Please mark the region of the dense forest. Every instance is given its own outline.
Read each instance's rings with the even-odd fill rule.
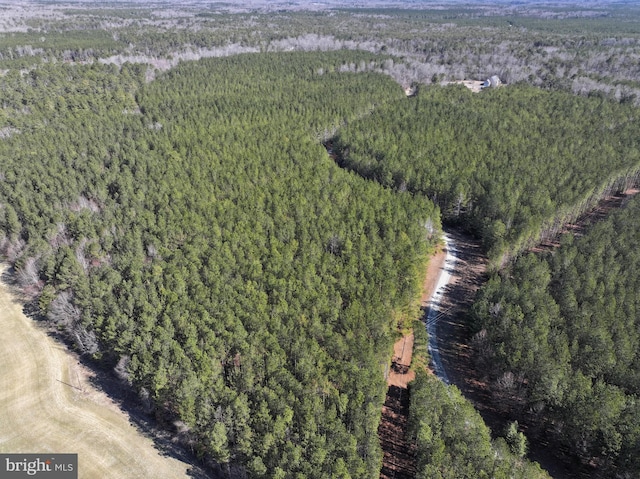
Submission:
[[[413,325],[416,332],[416,379],[412,385],[408,438],[417,448],[418,477],[546,477],[539,467],[526,461],[526,439],[515,421],[503,431],[490,431],[460,392],[424,373],[426,332],[414,324],[425,267],[441,233],[441,220],[477,234],[491,258],[493,274],[473,308],[474,345],[506,417],[526,423],[530,441],[541,431],[604,475],[638,472],[638,346],[636,258],[638,206],[634,203],[581,239],[564,238],[561,249],[544,257],[525,254],[528,247],[554,234],[603,196],[637,183],[640,164],[636,116],[639,101],[640,12],[634,5],[569,6],[490,5],[352,9],[337,5],[306,12],[294,2],[282,6],[190,5],[182,7],[114,3],[89,7],[52,4],[0,4],[0,247],[36,318],[62,332],[79,353],[114,371],[160,421],[220,475],[280,478],[378,478],[382,458],[377,433],[393,339]],[[496,75],[509,85],[473,94],[461,86],[437,86],[447,81]],[[337,161],[326,154],[329,140]]]
[[[637,111],[635,107],[615,103],[602,98],[579,98],[564,92],[549,92],[523,85],[494,89],[476,95],[460,85],[445,87],[421,88],[410,101],[411,107],[394,103],[378,109],[372,114],[340,130],[335,139],[335,147],[340,153],[342,165],[398,191],[408,191],[428,196],[440,207],[446,220],[459,223],[482,238],[495,268],[506,264],[509,257],[547,237],[555,235],[561,225],[576,218],[602,197],[635,184],[640,170],[640,152],[637,131]]]
[[[416,315],[414,304],[423,268],[439,227],[438,211],[428,199],[393,192],[345,171],[332,162],[316,138],[317,130],[352,119],[380,103],[405,98],[401,88],[386,76],[335,72],[346,61],[371,60],[369,53],[249,55],[184,64],[132,95],[125,86],[139,82],[134,70],[95,65],[74,67],[82,88],[60,97],[57,89],[70,86],[68,70],[51,67],[32,75],[1,78],[15,92],[14,107],[26,112],[13,127],[22,131],[2,141],[2,207],[3,251],[16,262],[17,275],[25,289],[37,295],[39,310],[55,324],[65,327],[79,349],[114,363],[159,407],[182,421],[195,448],[220,463],[244,463],[254,477],[303,474],[307,477],[375,477],[381,468],[376,431],[385,390],[382,373],[398,322]],[[59,104],[51,109],[36,94]]]
[[[410,386],[410,406],[407,435],[416,447],[416,478],[423,479],[485,478],[506,479],[544,479],[550,477],[536,464],[525,460],[528,448],[527,438],[518,429],[518,424],[514,421],[503,431],[491,431],[469,401],[464,398],[456,386],[446,384],[427,371],[424,366],[428,362],[427,345],[427,333],[420,321],[416,321],[413,366],[417,374]]]
[[[512,414],[526,417],[540,428],[548,427],[558,439],[585,462],[595,462],[609,473],[631,478],[640,468],[637,452],[640,447],[640,413],[638,406],[640,360],[637,349],[640,344],[638,254],[637,248],[640,235],[640,202],[636,198],[606,221],[594,225],[584,237],[575,239],[566,234],[558,251],[543,257],[530,254],[522,256],[513,265],[491,279],[483,289],[474,307],[477,331],[475,343],[482,364],[486,367],[497,393],[511,399]]]

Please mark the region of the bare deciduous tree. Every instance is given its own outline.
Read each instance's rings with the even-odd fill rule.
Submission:
[[[78,263],[82,268],[85,274],[87,274],[89,270],[90,263],[86,256],[85,251],[85,247],[87,243],[87,238],[82,238],[78,247],[75,252],[75,256]]]
[[[57,223],[57,230],[54,236],[50,239],[49,243],[54,249],[58,249],[62,246],[67,246],[71,244],[71,240],[70,236],[67,231],[65,223]]]
[[[130,382],[130,375],[128,371],[128,367],[130,360],[129,355],[122,355],[119,360],[117,364],[114,368],[114,372],[118,378],[125,382]]]
[[[17,270],[17,274],[16,274],[18,283],[25,294],[30,297],[36,297],[41,291],[45,283],[40,279],[38,269],[38,258],[32,257],[28,257]]]
[[[49,310],[46,317],[56,324],[71,325],[76,323],[80,320],[81,312],[79,308],[74,305],[72,300],[73,296],[70,291],[63,291],[53,300],[49,306]]]
[[[20,258],[26,244],[25,241],[19,238],[14,240],[8,240],[5,244],[4,253],[9,263],[13,264]]]
[[[73,337],[78,348],[82,353],[95,354],[99,349],[98,341],[94,331],[93,330],[89,331],[83,326],[80,324],[76,324],[73,328]]]

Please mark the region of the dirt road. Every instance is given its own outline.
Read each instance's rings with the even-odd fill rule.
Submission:
[[[440,350],[440,345],[437,332],[438,328],[438,322],[446,316],[447,312],[448,304],[442,301],[447,290],[456,266],[458,253],[454,241],[449,234],[445,234],[443,239],[445,244],[445,255],[444,263],[440,269],[438,279],[428,304],[428,308],[426,316],[426,326],[429,337],[428,348],[431,361],[431,365],[436,376],[442,380],[445,384],[449,384],[450,381],[441,359]]]
[[[387,379],[388,389],[378,433],[383,451],[383,464],[380,479],[412,479],[416,474],[415,451],[415,445],[406,440],[407,424],[409,409],[409,398],[408,383],[415,378],[415,373],[410,369],[414,339],[413,332],[399,339],[394,346],[394,354],[391,367]],[[437,284],[445,265],[446,254],[444,250],[439,250],[430,258],[427,271],[423,285],[423,292],[421,300],[421,309],[426,312],[436,288]]]

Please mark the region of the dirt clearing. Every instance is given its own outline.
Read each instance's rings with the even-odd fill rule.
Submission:
[[[408,383],[414,379],[415,373],[409,369],[412,359],[414,336],[412,332],[399,339],[394,345],[394,354],[391,367],[387,379],[388,389],[378,433],[383,451],[383,466],[381,472],[380,479],[413,479],[416,473],[415,454],[415,445],[408,442],[406,436],[409,411],[409,398]],[[424,283],[421,304],[423,312],[426,310],[443,268],[446,255],[442,249],[430,258]]]
[[[0,349],[0,444],[0,453],[78,453],[79,478],[121,479],[138,478],[179,478],[194,477],[189,464],[161,454],[155,447],[152,439],[143,435],[109,397],[88,382],[89,373],[64,346],[51,338],[23,313],[23,307],[13,296],[5,282],[0,282],[0,329],[3,333]],[[4,264],[0,269],[0,274],[4,277],[7,268]]]
[[[485,82],[484,81],[470,80],[462,80],[460,81],[443,82],[440,84],[444,86],[452,84],[462,84],[474,93],[477,93],[481,91],[483,86]]]

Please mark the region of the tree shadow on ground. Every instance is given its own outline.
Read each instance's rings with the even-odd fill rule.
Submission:
[[[105,393],[127,416],[131,424],[135,426],[140,433],[153,441],[155,447],[161,456],[169,457],[182,461],[187,468],[185,472],[186,476],[198,479],[221,479],[226,477],[220,468],[205,464],[186,446],[180,442],[178,432],[168,421],[164,423],[158,420],[144,405],[140,397],[131,386],[116,375],[111,365],[97,362],[87,355],[82,355],[75,351],[75,346],[68,336],[56,329],[40,312],[37,303],[21,293],[14,268],[7,268],[2,273],[0,280],[9,290],[15,303],[20,305],[24,314],[38,325],[44,332],[58,343],[65,346],[69,355],[79,364],[87,368],[91,373],[89,383],[96,389]],[[68,386],[83,391],[79,385],[64,383]]]
[[[556,479],[582,479],[593,476],[593,472],[573,460],[566,449],[559,448],[556,444],[551,443],[549,431],[543,426],[537,426],[521,421],[522,417],[526,417],[525,405],[513,398],[499,392],[492,386],[488,368],[478,364],[472,345],[472,338],[475,333],[470,312],[477,290],[488,278],[486,271],[487,261],[479,242],[472,237],[456,230],[446,231],[455,241],[457,252],[457,260],[452,273],[455,278],[447,286],[440,303],[440,311],[436,326],[440,357],[451,384],[455,385],[474,406],[492,432],[493,437],[500,436],[509,423],[515,419],[519,420],[530,440],[529,458],[537,462]]]
[[[391,385],[388,389],[382,413],[382,418],[378,432],[384,456],[383,465],[380,476],[381,479],[413,479],[416,473],[415,456],[415,445],[408,441],[406,435],[409,410],[409,389]]]

